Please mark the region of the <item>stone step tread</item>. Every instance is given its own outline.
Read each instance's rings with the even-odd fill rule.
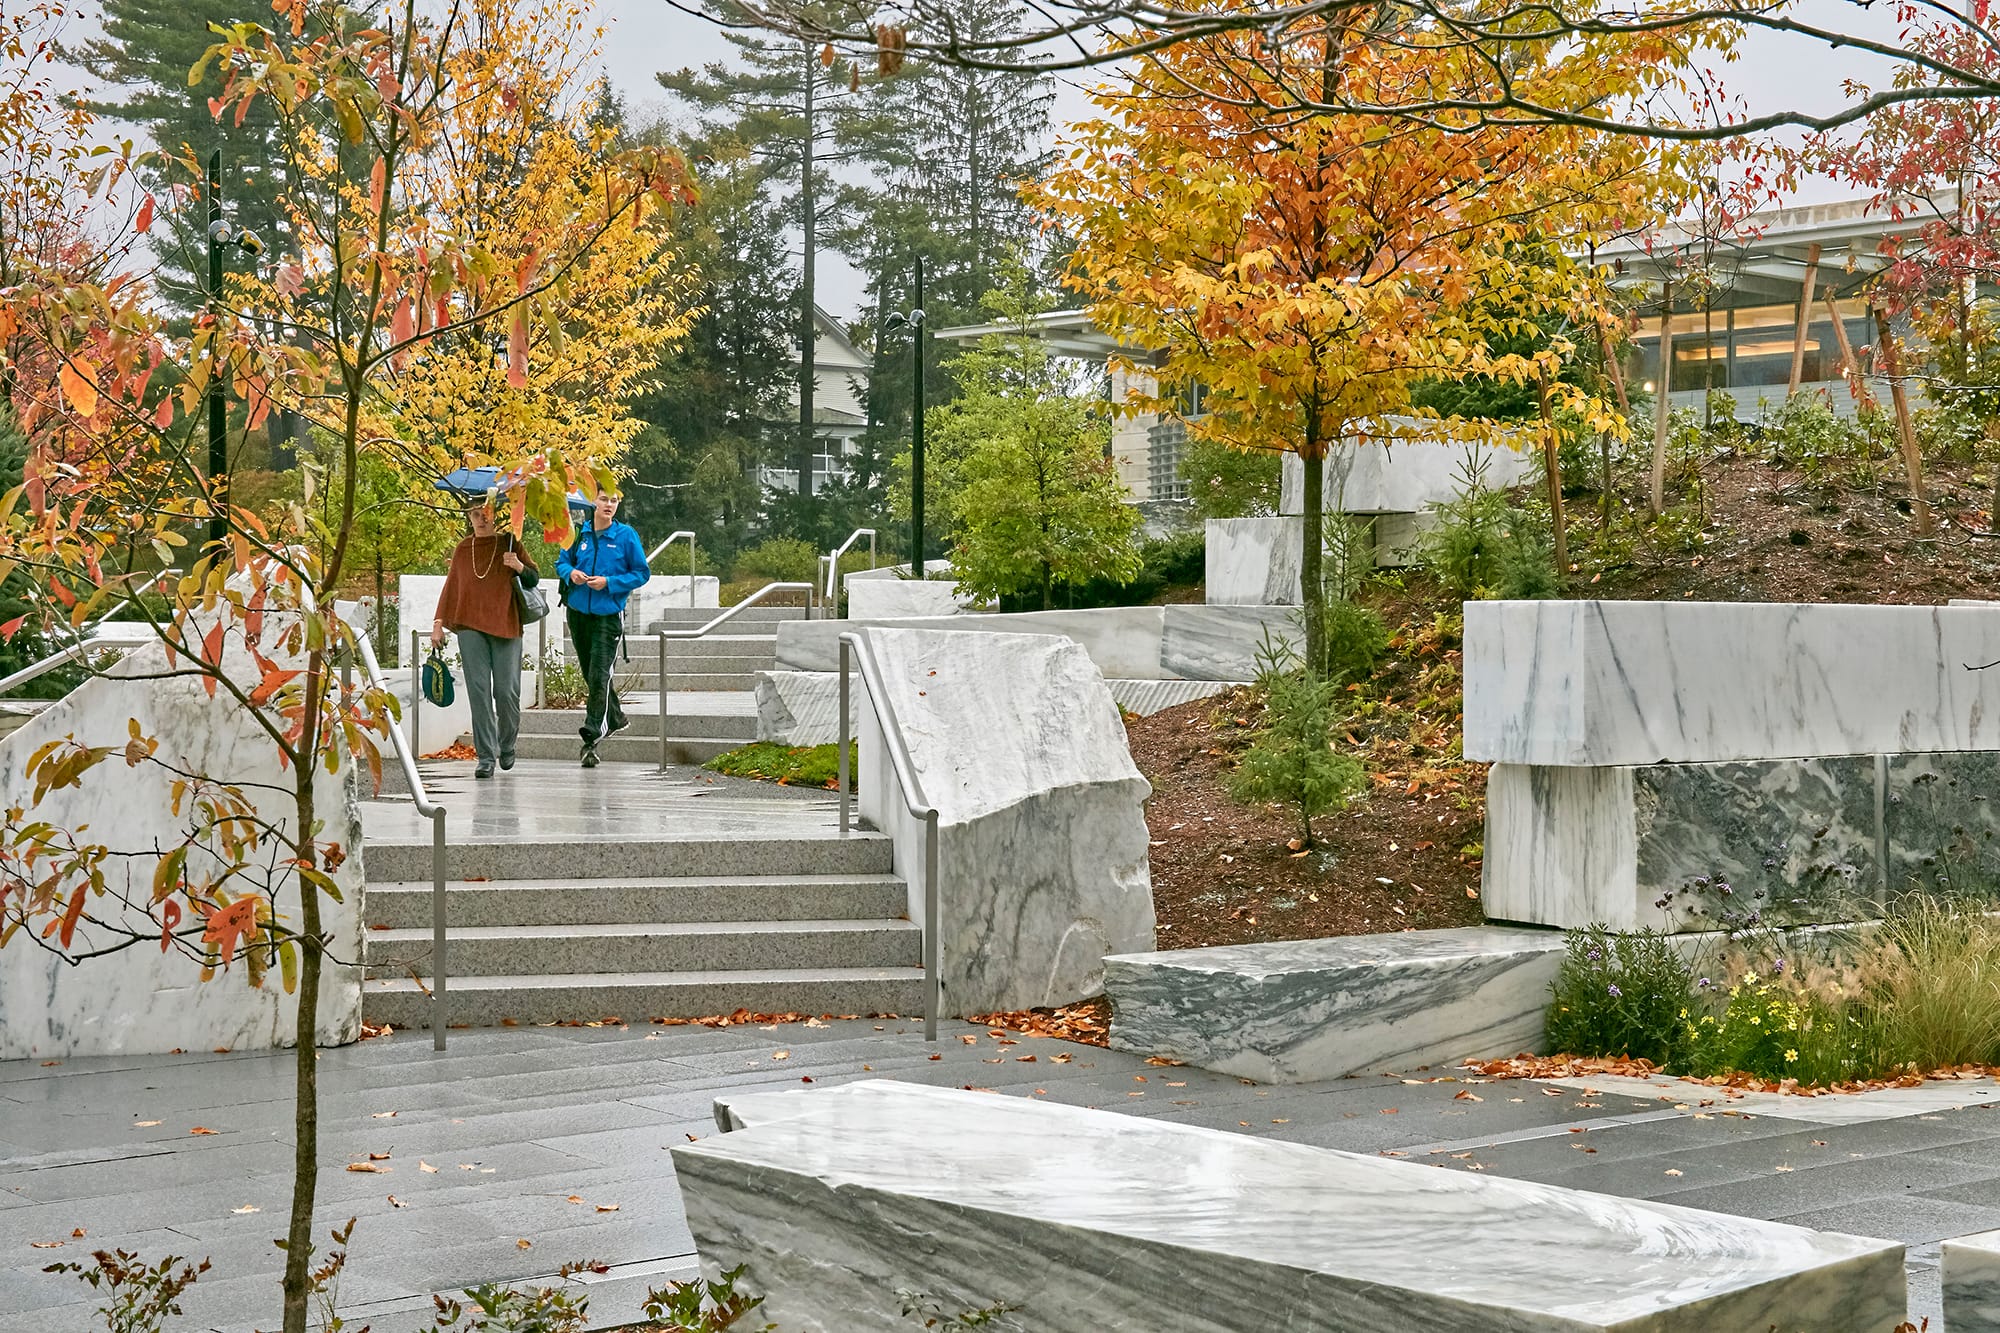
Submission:
[[[767,969],[720,971],[541,974],[485,976],[450,976],[447,995],[454,998],[471,993],[572,988],[594,990],[637,988],[670,989],[699,986],[815,982],[922,981],[922,967],[902,967]],[[364,999],[373,994],[420,993],[426,990],[410,977],[370,980],[364,984]]]
[[[874,888],[903,882],[892,875],[831,873],[802,875],[624,877],[600,879],[568,878],[543,878],[527,880],[446,881],[446,893],[564,891],[693,890],[742,888],[823,887]],[[428,881],[369,882],[367,894],[432,893],[435,887]]]
[[[920,929],[907,919],[875,918],[712,922],[673,922],[594,924],[572,924],[561,926],[447,926],[447,941],[533,941],[564,938],[682,937],[715,935],[798,934],[921,933]],[[430,928],[393,928],[366,931],[366,941],[388,943],[429,943],[434,937]]]

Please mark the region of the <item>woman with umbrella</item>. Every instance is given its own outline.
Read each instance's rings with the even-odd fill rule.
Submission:
[[[519,724],[523,643],[522,592],[539,586],[540,576],[518,540],[496,525],[490,499],[497,491],[497,468],[459,469],[436,484],[460,497],[472,533],[454,549],[430,636],[434,648],[441,647],[447,629],[456,634],[472,716],[477,779],[492,778],[496,763],[502,771],[513,768]]]

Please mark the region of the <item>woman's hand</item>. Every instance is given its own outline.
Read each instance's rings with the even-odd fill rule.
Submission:
[[[442,646],[446,635],[445,627],[440,623],[434,623],[430,636],[430,641],[433,648],[438,648]]]
[[[579,569],[573,569],[570,575],[570,582],[575,586],[583,586],[591,581],[589,576]]]
[[[517,573],[523,571],[526,567],[519,555],[510,550],[503,554],[503,561],[507,568]]]

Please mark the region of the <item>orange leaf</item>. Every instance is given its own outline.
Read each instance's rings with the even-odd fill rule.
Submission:
[[[512,388],[525,388],[527,384],[528,333],[525,312],[517,312],[511,325],[509,338],[507,382]]]
[[[155,411],[153,419],[156,427],[163,430],[168,428],[172,425],[174,403],[172,397],[168,396],[162,399]]]
[[[10,642],[25,622],[26,616],[22,615],[0,625],[0,641]]]
[[[217,946],[222,964],[229,965],[242,940],[256,933],[258,899],[253,895],[247,895],[209,914],[202,936],[203,942]]]
[[[170,946],[172,932],[181,920],[182,910],[177,902],[169,900],[162,905],[162,917],[161,952],[166,952]]]
[[[138,211],[135,221],[135,231],[143,235],[149,231],[154,219],[155,209],[155,198],[149,192],[145,197]]]
[[[97,373],[95,366],[84,358],[73,358],[64,362],[59,372],[59,379],[64,397],[79,416],[87,418],[95,416],[100,398],[95,384]]]
[[[78,884],[60,924],[59,940],[64,949],[70,946],[75,928],[80,918],[88,890],[87,882]]]

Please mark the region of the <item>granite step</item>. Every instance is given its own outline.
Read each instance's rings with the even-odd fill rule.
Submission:
[[[756,684],[756,675],[753,671],[731,672],[704,672],[698,673],[668,673],[665,685],[669,693],[680,691],[754,691]],[[648,683],[657,683],[650,678]]]
[[[471,843],[454,836],[447,844],[446,873],[450,880],[527,881],[574,878],[618,881],[632,877],[801,876],[892,873],[892,844],[884,834],[858,831],[843,837],[830,833],[820,836],[629,838],[614,842],[582,839]],[[432,866],[432,846],[425,841],[369,841],[364,849],[370,882],[428,882]]]
[[[447,914],[452,926],[564,926],[629,922],[695,922],[882,919],[902,916],[908,904],[904,882],[888,874],[827,875],[800,877],[776,875],[687,878],[550,879],[538,881],[455,882],[446,885]],[[421,881],[369,884],[365,901],[369,927],[429,930],[434,886]]]
[[[746,742],[756,737],[757,718],[754,709],[739,713],[669,712],[664,721],[669,735],[740,740]],[[575,737],[585,715],[581,708],[524,709],[521,715],[521,734]],[[623,700],[631,726],[621,735],[656,738],[660,733],[660,716],[650,710],[656,703],[650,692]]]
[[[664,660],[670,686],[675,677],[683,675],[743,674],[750,675],[760,671],[774,670],[776,661],[774,651],[761,654],[671,654]]]
[[[806,608],[798,605],[782,605],[765,603],[749,607],[737,613],[724,627],[736,633],[746,632],[736,627],[770,624],[788,620],[802,620],[807,618]],[[646,627],[649,632],[661,628],[695,628],[707,623],[721,613],[722,608],[699,608],[671,607],[661,609]]]
[[[922,971],[914,967],[776,969],[730,971],[555,974],[540,976],[451,975],[448,988],[449,1022],[453,1027],[596,1021],[613,1017],[635,1024],[657,1017],[689,1018],[736,1012],[868,1015],[921,1013],[923,1005]],[[365,1022],[406,1029],[422,1027],[430,1020],[430,1001],[425,984],[406,977],[364,983],[362,1011]]]
[[[669,638],[666,642],[667,656],[670,660],[675,658],[741,655],[769,655],[775,648],[775,634],[752,635],[726,634],[719,631],[700,638]],[[659,639],[649,635],[643,638],[633,637],[627,641],[637,657],[639,648],[643,643],[651,656],[658,657]]]
[[[579,924],[562,926],[450,926],[448,934],[449,960],[454,975],[507,976],[592,973],[730,971],[921,967],[922,932],[906,919]],[[368,931],[363,943],[369,977],[429,976],[433,936],[428,927]]]
[[[598,740],[597,748],[600,761],[612,763],[659,764],[662,744],[656,736],[641,734],[636,724],[632,730]],[[519,758],[580,761],[581,738],[573,729],[567,734],[522,734],[517,741],[516,751]],[[668,738],[669,763],[697,764],[746,742],[728,738]]]

